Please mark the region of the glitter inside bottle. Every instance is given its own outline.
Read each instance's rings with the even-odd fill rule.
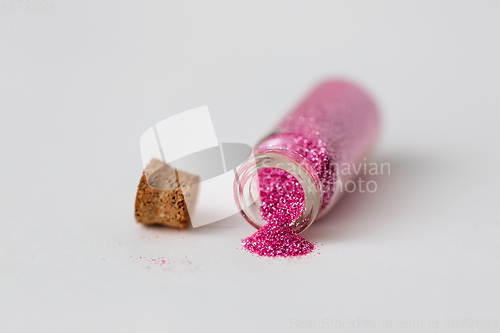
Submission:
[[[379,114],[375,104],[369,95],[356,85],[345,81],[327,81],[317,87],[291,112],[280,122],[270,134],[257,145],[254,156],[244,163],[239,170],[235,183],[235,197],[237,204],[246,220],[258,229],[272,220],[280,219],[297,233],[304,231],[318,218],[324,215],[338,200],[343,192],[339,186],[354,178],[353,174],[345,175],[338,172],[339,167],[347,163],[356,165],[362,162],[377,137],[380,125]],[[293,188],[293,184],[282,183],[284,179],[277,176],[279,172],[293,178],[302,188],[304,198],[287,195]],[[278,188],[277,182],[281,182],[283,187],[267,196],[263,191],[267,188]],[[269,213],[269,206],[277,203],[282,206]]]

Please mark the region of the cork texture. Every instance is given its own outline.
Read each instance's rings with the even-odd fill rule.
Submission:
[[[171,168],[167,165],[157,160],[152,160],[143,173],[138,188],[135,204],[135,217],[138,222],[148,225],[161,225],[178,228],[185,228],[189,225],[190,221],[187,205],[194,205],[197,196],[198,190],[199,177],[180,171]]]

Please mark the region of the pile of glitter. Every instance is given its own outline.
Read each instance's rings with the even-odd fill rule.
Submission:
[[[297,219],[301,214],[304,208],[305,202],[304,193],[302,187],[298,182],[295,177],[283,170],[274,168],[265,168],[258,171],[261,201],[261,218],[268,222],[254,234],[241,242],[244,248],[250,252],[262,256],[274,257],[278,256],[287,257],[304,255],[314,250],[314,244],[313,244],[297,234],[297,232],[290,228],[289,224]]]

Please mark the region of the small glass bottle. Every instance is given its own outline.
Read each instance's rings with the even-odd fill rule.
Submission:
[[[288,172],[298,180],[304,192],[304,208],[301,215],[289,224],[291,228],[300,233],[331,209],[345,191],[341,187],[356,176],[352,173],[348,174],[340,173],[339,169],[347,163],[357,166],[363,161],[376,139],[380,128],[380,117],[376,105],[370,96],[358,86],[346,81],[326,81],[318,86],[291,112],[281,121],[269,135],[259,142],[254,151],[254,156],[247,160],[239,169],[234,186],[236,204],[247,221],[258,229],[267,222],[262,219],[259,180],[259,170],[270,168],[282,169]]]

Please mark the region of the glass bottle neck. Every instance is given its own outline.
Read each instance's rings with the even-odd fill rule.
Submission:
[[[239,168],[234,185],[234,193],[236,202],[242,214],[249,223],[257,228],[261,227],[268,222],[262,220],[261,211],[261,203],[259,180],[258,171],[267,168],[275,168],[283,170],[294,176],[302,187],[304,194],[304,208],[299,217],[295,220],[290,222],[289,226],[296,231],[300,233],[309,227],[316,218],[321,208],[323,194],[320,180],[312,164],[295,151],[286,149],[272,148],[260,149],[256,155],[251,157]]]

